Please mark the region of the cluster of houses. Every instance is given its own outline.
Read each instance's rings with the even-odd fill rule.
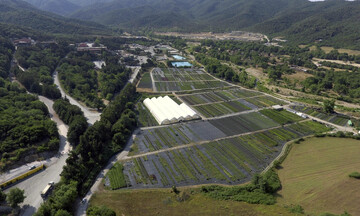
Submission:
[[[107,50],[107,47],[101,44],[99,44],[83,42],[84,43],[81,43],[77,44],[77,46],[76,50],[79,52],[87,52],[96,53],[100,53],[105,50]]]

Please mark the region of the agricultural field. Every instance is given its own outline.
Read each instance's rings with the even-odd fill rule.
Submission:
[[[245,98],[263,95],[262,93],[258,92],[251,91],[244,89],[236,88],[233,88],[226,90],[210,91],[202,93],[198,93],[187,95],[179,95],[180,98],[189,105],[193,106],[196,105],[200,105],[212,103],[217,102],[223,102]]]
[[[152,82],[151,78],[150,73],[147,72],[146,74],[145,72],[140,81],[140,82],[137,87],[140,88],[144,88],[151,89],[153,88],[152,83]]]
[[[254,105],[258,108],[269,107],[269,106],[280,105],[284,105],[287,103],[283,101],[270,96],[261,96],[257,97],[245,98],[244,100]]]
[[[215,117],[224,115],[229,114],[246,111],[246,110],[250,110],[252,109],[248,107],[239,101],[229,101],[231,102],[214,103],[205,105],[193,106],[192,108],[202,115],[208,118],[211,117]]]
[[[152,71],[152,75],[155,82],[159,82],[163,81],[170,82],[177,82],[198,81],[203,81],[205,80],[210,81],[214,81],[215,79],[202,70],[200,69],[194,69],[174,68],[156,68]]]
[[[261,110],[260,113],[272,119],[276,122],[280,124],[287,124],[299,121],[303,119],[299,116],[285,110],[277,111],[279,110],[269,109],[263,109],[265,110]]]
[[[217,183],[226,184],[238,184],[250,181],[253,175],[262,171],[280,152],[283,146],[287,141],[302,137],[314,133],[327,131],[326,127],[318,123],[310,121],[306,121],[285,127],[281,127],[247,135],[221,139],[196,145],[190,145],[180,148],[135,158],[122,162],[124,165],[124,174],[129,180],[132,188],[153,187],[170,187],[174,185],[182,186],[189,185]]]
[[[122,164],[120,163],[116,163],[109,171],[106,176],[105,183],[106,181],[105,185],[108,185],[113,190],[130,186],[130,185],[129,181],[123,173],[124,168]]]
[[[138,103],[137,106],[138,118],[139,126],[141,127],[156,126],[160,125],[158,123],[151,113],[146,107],[143,103]]]
[[[204,195],[200,192],[200,188],[196,187],[186,188],[181,187],[177,188],[181,191],[179,195],[170,192],[172,189],[145,189],[133,190],[125,189],[113,191],[102,190],[94,194],[90,202],[90,206],[106,206],[114,210],[118,216],[125,215],[138,216],[149,215],[147,216],[164,215],[180,216],[187,215],[210,216],[226,215],[257,216],[293,216],[298,215],[293,213],[281,206],[277,205],[268,205],[250,204],[243,202],[224,200],[225,201],[216,200]]]
[[[353,139],[324,137],[326,138],[309,138],[297,145],[294,145],[288,156],[282,164],[282,168],[278,172],[282,185],[277,202],[281,205],[301,205],[307,214],[312,215],[320,215],[321,213],[328,212],[334,214],[341,214],[345,211],[352,215],[360,215],[359,201],[360,197],[360,182],[358,179],[350,178],[349,174],[353,172],[360,172],[359,163],[360,165],[360,141]]]
[[[221,88],[230,85],[225,82],[219,81],[215,79],[202,70],[198,69],[171,68],[155,68],[152,72],[152,76],[154,80],[157,91],[182,91],[202,89],[217,88]]]
[[[230,85],[224,82],[215,80],[209,81],[199,81],[177,82],[174,81],[170,82],[155,82],[156,90],[159,92],[163,92],[182,91],[197,90],[201,89],[205,89],[222,88]]]
[[[330,114],[322,112],[320,109],[314,109],[309,107],[301,106],[291,106],[290,108],[297,111],[313,116],[332,123],[338,125],[342,126],[346,126],[350,117],[344,115],[336,114]]]
[[[284,102],[272,97],[263,95],[262,93],[256,92],[238,88],[230,88],[232,89],[223,90],[211,91],[200,93],[181,95],[180,93],[179,98],[189,105],[198,112],[202,115],[207,118],[212,117],[216,117],[229,114],[241,112],[248,110],[267,107],[279,104],[286,104]]]
[[[188,144],[214,140],[226,137],[259,130],[280,126],[279,124],[267,117],[255,112],[253,113],[245,114],[224,118],[207,121],[199,121],[182,124],[178,124],[170,126],[154,128],[140,131],[137,135],[134,141],[134,145],[138,147],[139,153],[144,153]]]

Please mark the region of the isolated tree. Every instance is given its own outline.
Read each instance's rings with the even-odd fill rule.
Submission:
[[[12,208],[17,208],[18,206],[18,204],[22,203],[26,197],[24,194],[24,190],[22,190],[18,188],[12,188],[7,195],[6,201],[7,200],[8,204],[9,203]]]
[[[87,215],[90,216],[116,216],[116,214],[113,210],[108,208],[104,206],[101,207],[94,206],[90,207],[87,211]]]
[[[62,210],[58,210],[55,215],[56,216],[71,216],[72,214],[65,210],[61,209]]]
[[[333,113],[334,111],[335,101],[333,100],[325,100],[323,103],[323,108],[326,113]]]

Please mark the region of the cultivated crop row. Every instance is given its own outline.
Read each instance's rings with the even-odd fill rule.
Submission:
[[[163,69],[157,68],[153,70],[153,77],[154,81],[171,81],[182,82],[193,81],[210,80],[215,80],[214,78],[201,70],[197,69],[183,69],[177,68]]]
[[[165,127],[155,128],[141,131],[136,137],[133,144],[138,148],[138,153],[144,153],[183,145],[222,138],[235,135],[269,128],[278,126],[280,125],[267,117],[259,113],[251,113],[207,121],[189,122],[191,123],[173,125]]]
[[[279,110],[269,109],[265,109],[260,111],[260,113],[272,119],[278,123],[281,124],[287,124],[295,122],[302,120],[303,119],[299,116],[293,113],[289,112],[285,110],[277,111]]]
[[[264,132],[231,138],[224,139],[203,144],[141,157],[124,162],[124,173],[128,178],[133,188],[146,187],[170,187],[173,185],[186,185],[215,183],[236,184],[249,181],[254,174],[262,171],[279,153],[284,143],[290,140],[296,139],[307,135],[328,130],[326,127],[318,123],[310,121],[297,123],[287,127],[272,129]]]
[[[230,85],[226,83],[221,81],[213,80],[215,81],[199,81],[179,82],[155,82],[156,87],[158,92],[159,91],[184,91],[201,89],[220,88]]]
[[[282,105],[287,104],[283,101],[282,101],[270,96],[262,96],[258,97],[247,98],[243,99],[250,103],[254,105],[259,108],[267,107],[275,105]]]
[[[191,105],[198,105],[211,103],[218,102],[225,102],[231,100],[236,100],[242,98],[252,97],[262,95],[262,93],[261,93],[250,91],[243,89],[236,88],[234,89],[223,90],[215,91],[211,91],[203,93],[197,94],[180,96],[180,98],[188,104]]]

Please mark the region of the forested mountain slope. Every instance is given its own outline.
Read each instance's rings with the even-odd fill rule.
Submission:
[[[31,4],[37,8],[42,10],[52,12],[61,15],[68,15],[72,13],[81,8],[80,6],[73,3],[67,0],[24,0],[27,2]]]
[[[35,8],[31,5],[23,1],[17,0],[0,0],[0,23],[13,24],[29,28],[40,31],[43,33],[71,34],[92,34],[101,33],[105,34],[109,32],[107,28],[99,24],[98,24],[66,18],[47,12],[42,11]]]

